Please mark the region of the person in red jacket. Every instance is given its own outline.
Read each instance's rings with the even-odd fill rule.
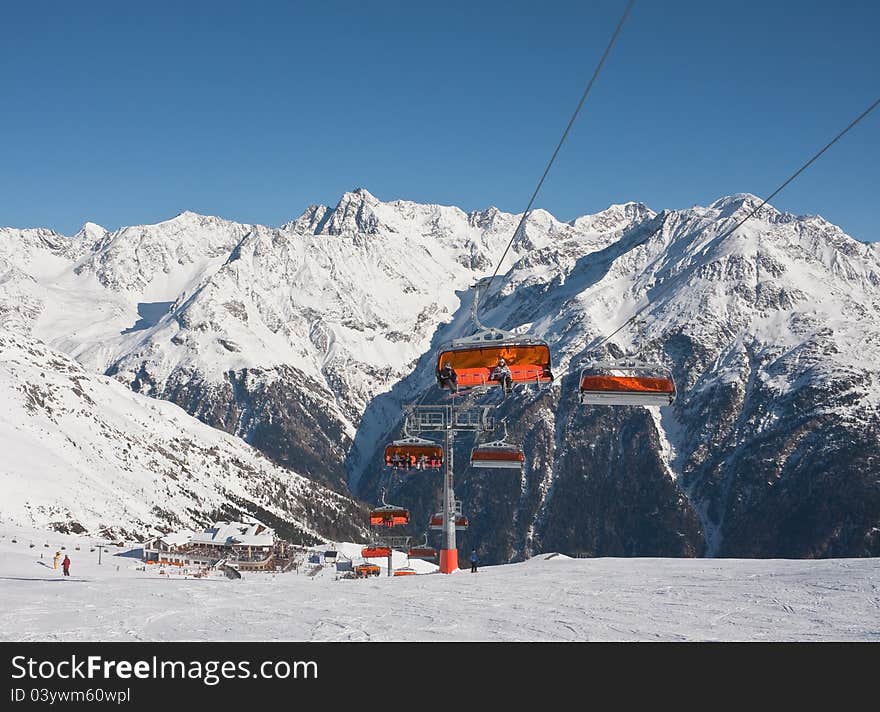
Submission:
[[[63,574],[65,576],[69,576],[69,570],[71,561],[66,554],[62,562]]]

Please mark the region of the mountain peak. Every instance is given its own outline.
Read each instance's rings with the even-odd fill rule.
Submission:
[[[490,229],[503,214],[496,206],[491,206],[483,210],[473,211],[467,214],[468,221],[470,225],[484,229]]]
[[[331,211],[325,213],[315,225],[315,233],[331,235],[354,234],[358,233],[375,234],[378,230],[380,221],[374,209],[384,204],[364,188],[358,188],[353,191],[348,191],[343,194],[335,208]]]
[[[344,202],[361,202],[369,204],[377,204],[382,202],[366,189],[367,188],[359,187],[352,191],[346,191],[340,199],[340,204]]]
[[[94,242],[95,241],[102,238],[107,235],[109,231],[101,225],[88,221],[87,220],[73,238],[76,239],[86,239]]]
[[[188,210],[184,210],[165,222],[174,222],[172,221],[188,222],[205,219],[210,219],[212,216],[207,216]]]
[[[591,230],[605,233],[617,231],[624,229],[635,223],[645,219],[653,217],[657,214],[645,204],[640,202],[631,201],[621,204],[612,204],[607,208],[594,214],[581,216],[568,223],[579,230]]]
[[[763,202],[761,198],[750,193],[737,193],[717,199],[709,205],[709,209],[720,211],[720,217],[729,217],[741,210],[746,211],[751,211],[758,207]],[[767,204],[763,209],[777,212],[771,205]]]

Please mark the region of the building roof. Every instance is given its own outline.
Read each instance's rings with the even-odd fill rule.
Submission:
[[[192,534],[189,541],[194,544],[207,544],[231,546],[235,545],[246,546],[272,546],[275,538],[274,530],[258,522],[249,522],[251,523],[218,521],[208,527],[203,531]]]
[[[170,547],[183,545],[189,542],[194,534],[192,531],[185,530],[178,532],[173,532],[154,536],[145,541],[148,544],[154,542],[163,542],[165,545]]]
[[[160,539],[170,546],[180,546],[189,542],[194,533],[191,531],[183,531],[179,532],[176,532],[165,534]]]

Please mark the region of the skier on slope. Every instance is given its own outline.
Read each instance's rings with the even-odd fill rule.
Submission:
[[[477,554],[475,548],[470,555],[471,569],[471,573],[477,572]]]
[[[53,569],[57,570],[58,568],[59,561],[61,557],[60,551],[56,551],[54,556],[53,559]]]
[[[66,554],[62,562],[63,574],[65,576],[70,576],[69,570],[71,562],[68,556]]]

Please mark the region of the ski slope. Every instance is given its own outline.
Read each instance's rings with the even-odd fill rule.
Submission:
[[[880,559],[791,560],[683,559],[572,559],[558,555],[542,555],[523,563],[481,568],[476,575],[465,571],[449,576],[436,574],[391,578],[339,579],[330,567],[317,573],[245,574],[241,580],[166,578],[152,567],[143,572],[133,550],[110,548],[100,566],[87,538],[2,527],[0,533],[0,639],[18,641],[745,641],[880,641]],[[63,545],[73,561],[69,580],[52,568],[51,555]]]

